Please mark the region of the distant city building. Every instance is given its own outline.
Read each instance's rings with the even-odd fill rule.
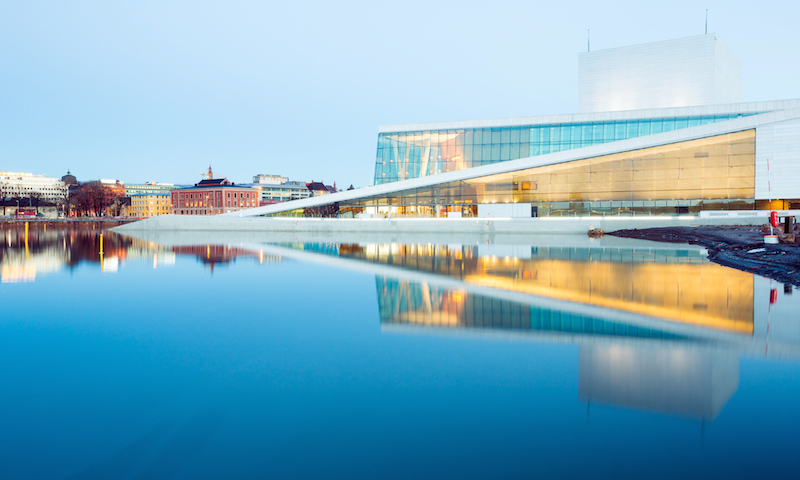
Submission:
[[[37,199],[45,202],[54,203],[63,202],[67,195],[67,184],[63,181],[53,177],[47,177],[43,175],[35,175],[31,173],[4,172],[0,171],[0,197],[4,198],[28,198],[37,197]]]
[[[133,217],[132,213],[131,197],[125,196],[123,197],[119,197],[115,202],[113,214],[117,216],[124,217]]]
[[[281,184],[276,184],[272,185],[268,184],[259,185],[260,193],[260,199],[262,204],[271,204],[306,198],[311,196],[311,192],[307,187],[305,182],[292,181]]]
[[[315,182],[313,181],[307,184],[307,189],[311,192],[311,196],[318,196],[325,195],[338,192],[335,186],[335,183],[333,187],[324,185],[324,182]]]
[[[170,191],[171,213],[179,215],[213,215],[232,212],[240,210],[259,206],[259,190],[249,186],[237,186],[225,178],[220,179],[209,179],[203,180],[192,187]]]
[[[73,185],[77,185],[78,183],[77,178],[68,170],[67,174],[63,176],[62,175],[61,181],[63,182],[69,187]]]
[[[171,202],[170,193],[143,193],[130,195],[130,209],[127,216],[142,218],[146,218],[159,215],[168,214],[171,212]]]
[[[305,182],[297,181],[289,181],[287,177],[276,175],[270,175],[260,174],[254,176],[252,186],[260,189],[260,204],[265,205],[279,203],[306,198],[312,196]]]
[[[65,203],[65,208],[63,214],[69,216],[70,203],[69,198],[76,194],[80,189],[80,184],[75,176],[68,170],[66,175],[62,176],[61,181],[64,182],[67,188],[67,200]]]
[[[288,182],[288,177],[284,177],[277,175],[272,175],[258,174],[253,177],[253,184],[283,184]]]
[[[113,202],[114,199],[125,196],[125,184],[119,180],[106,179],[102,179],[95,182],[87,182],[87,184],[93,184],[100,188],[108,199]]]
[[[172,184],[153,182],[148,182],[144,184],[125,184],[125,194],[128,196],[132,196],[142,194],[152,194],[159,193],[168,194],[172,190],[180,188]]]

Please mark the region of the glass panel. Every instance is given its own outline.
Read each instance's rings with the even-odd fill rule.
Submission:
[[[604,125],[604,129],[603,138],[605,142],[609,142],[614,140],[614,123],[612,122],[607,122],[602,125]]]
[[[638,127],[638,122],[630,122],[627,127],[627,138],[634,138],[638,136],[639,136]]]
[[[614,140],[622,140],[626,138],[626,124],[623,122],[619,122],[615,124],[615,129]]]
[[[491,161],[494,162],[500,161],[501,151],[501,145],[499,144],[495,144],[491,145]]]
[[[550,127],[548,126],[543,126],[539,128],[539,131],[540,135],[539,140],[540,144],[549,144],[550,134]]]
[[[663,120],[661,119],[656,119],[650,121],[651,134],[657,134],[662,132],[663,130]]]
[[[480,145],[475,145],[471,148],[473,148],[473,161],[477,163],[477,162],[481,162],[482,158],[482,146]]]
[[[592,129],[592,124],[585,124],[581,126],[581,145],[586,146],[591,145]]]
[[[560,143],[560,127],[556,126],[554,126],[550,128],[550,144],[552,145]]]
[[[501,144],[501,161],[511,160],[511,145],[509,144]]]
[[[519,149],[519,153],[520,157],[518,158],[525,158],[531,156],[530,148],[530,144],[528,143],[521,143]]]
[[[592,128],[592,143],[595,144],[604,143],[603,136],[603,124],[595,124]]]
[[[530,140],[530,129],[526,127],[522,127],[519,132],[520,136],[520,140],[519,138],[520,143],[528,143]]]
[[[482,161],[485,165],[488,162],[492,162],[492,146],[489,144],[484,144],[482,147]],[[499,157],[499,151],[498,153],[498,159]]]

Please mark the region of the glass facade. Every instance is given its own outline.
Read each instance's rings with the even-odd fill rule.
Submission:
[[[748,116],[753,114],[734,114],[709,116],[629,120],[621,121],[485,128],[379,133],[374,181],[376,185],[496,163],[665,132]]]
[[[644,149],[532,168],[412,189],[309,209],[283,212],[275,216],[335,216],[347,218],[363,213],[422,217],[477,216],[481,204],[518,203],[531,204],[531,216],[670,214],[693,213],[704,209],[727,210],[755,209],[755,129],[738,132]]]

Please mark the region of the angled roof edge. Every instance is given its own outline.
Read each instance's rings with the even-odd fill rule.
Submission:
[[[742,113],[763,113],[800,107],[800,99],[785,100],[684,107],[589,113],[568,114],[473,120],[417,123],[389,125],[380,125],[378,133],[475,128],[502,127],[611,121],[692,116],[715,115],[726,115]]]
[[[561,163],[681,142],[752,129],[764,125],[800,118],[800,106],[790,109],[777,111],[682,129],[596,145],[487,165],[352,190],[343,191],[327,195],[292,201],[224,214],[224,216],[249,217],[277,213],[302,208],[306,208],[369,197],[394,193],[413,188],[429,187],[437,184],[511,172],[524,169]]]

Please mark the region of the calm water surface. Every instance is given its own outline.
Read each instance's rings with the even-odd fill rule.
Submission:
[[[697,247],[606,238],[595,241],[576,236],[530,238],[477,236],[403,237],[374,235],[326,237],[263,234],[141,233],[128,237],[98,230],[48,230],[0,229],[0,381],[0,479],[266,478],[714,478],[798,477],[800,466],[800,291],[769,280],[709,263]]]

